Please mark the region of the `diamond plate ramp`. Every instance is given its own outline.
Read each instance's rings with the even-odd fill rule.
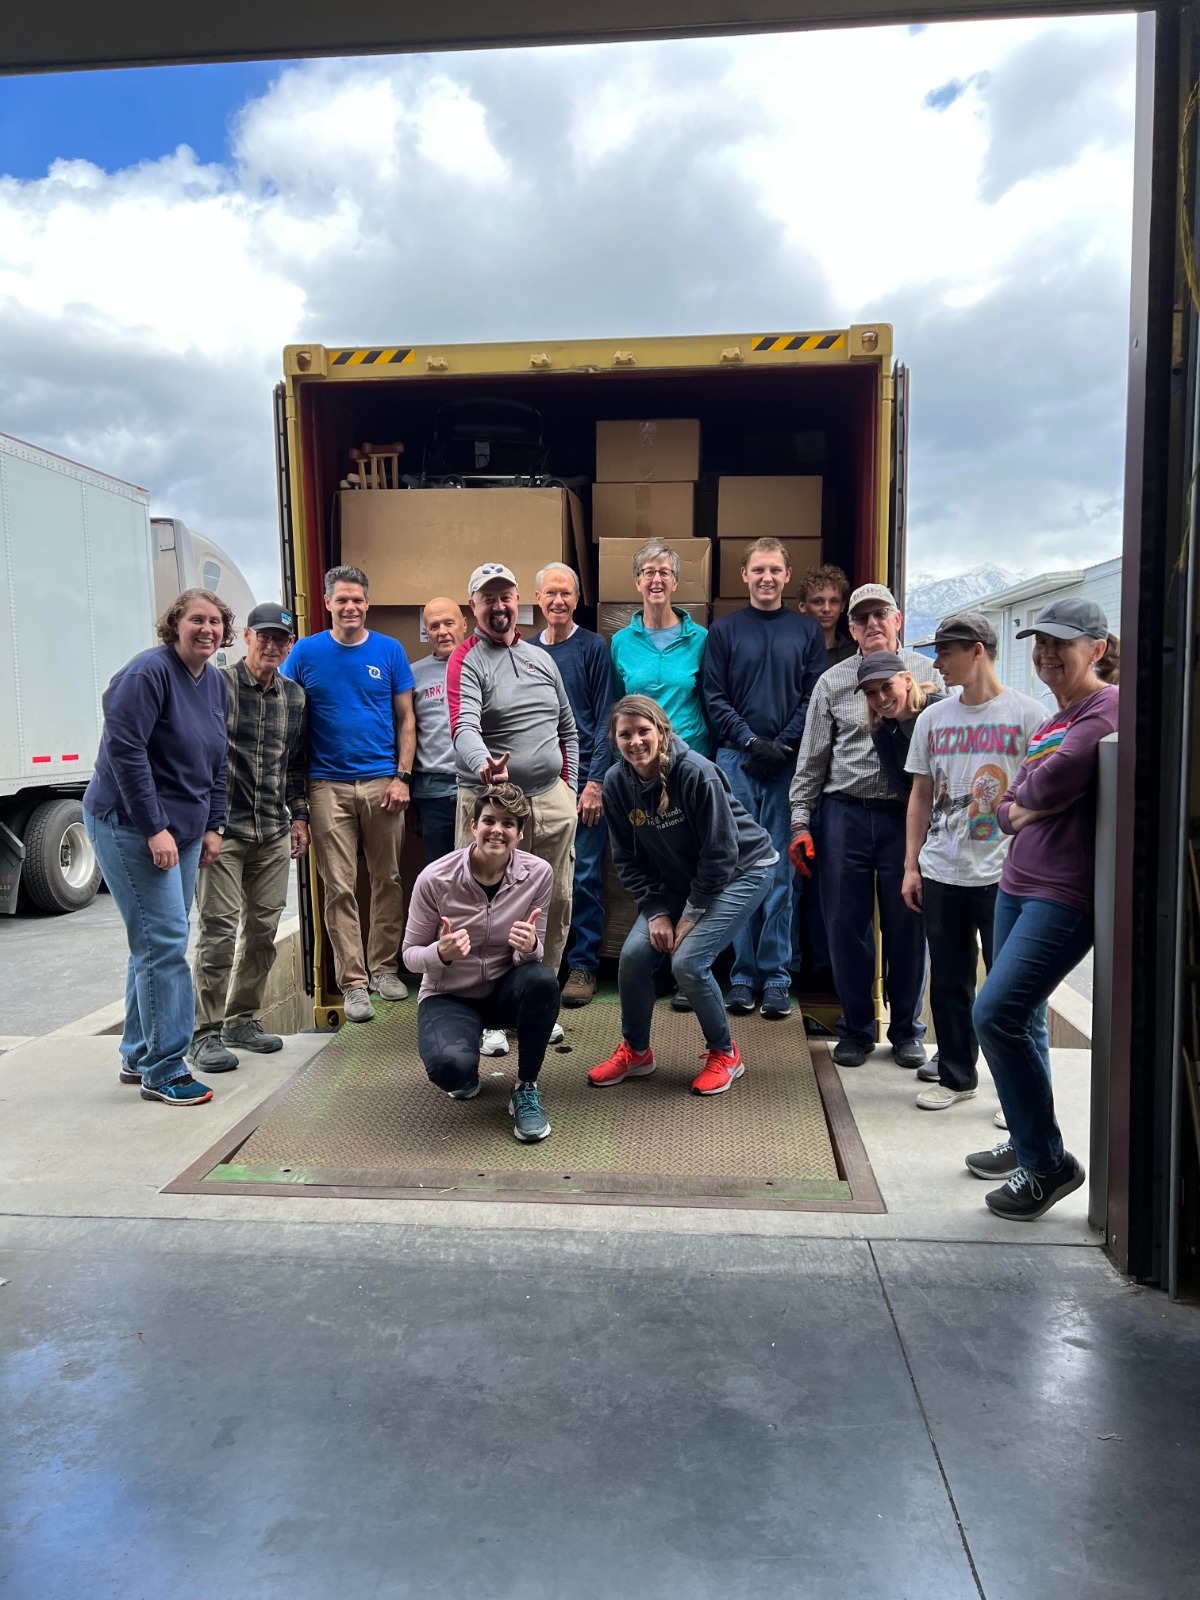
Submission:
[[[807,1209],[883,1210],[872,1182],[852,1187],[833,1144],[825,1110],[831,1088],[839,1103],[837,1120],[853,1128],[832,1067],[820,1087],[798,1014],[783,1024],[739,1017],[735,1030],[748,1070],[726,1095],[694,1097],[689,1086],[700,1066],[701,1041],[694,1017],[656,1006],[652,1040],[659,1069],[653,1076],[601,1091],[586,1085],[586,1069],[612,1052],[619,1038],[619,1008],[612,1001],[598,1000],[583,1010],[562,1013],[566,1042],[550,1050],[539,1082],[554,1134],[535,1146],[515,1142],[506,1106],[516,1067],[515,1038],[508,1056],[481,1062],[482,1093],[470,1102],[455,1102],[429,1083],[417,1055],[415,1005],[379,1005],[373,1023],[345,1027],[300,1075],[170,1187],[173,1192],[247,1192],[424,1195],[437,1198],[588,1199],[622,1203],[797,1206]]]

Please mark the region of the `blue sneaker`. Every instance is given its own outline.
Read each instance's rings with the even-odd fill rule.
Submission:
[[[730,988],[726,1001],[726,1009],[733,1014],[742,1015],[752,1015],[758,1006],[753,991],[746,985],[735,984]]]
[[[119,1082],[123,1084],[142,1084],[142,1074],[139,1068],[133,1067],[123,1060],[119,1072]]]
[[[449,1097],[457,1101],[467,1101],[479,1095],[481,1084],[477,1077],[473,1084],[451,1091],[447,1091]]]
[[[789,1016],[792,1009],[788,990],[781,986],[768,986],[764,992],[761,1007],[761,1015],[768,1020],[779,1020]]]
[[[521,1142],[537,1142],[551,1135],[551,1127],[541,1102],[537,1084],[518,1082],[515,1086],[509,1102],[509,1112],[514,1118],[514,1137]]]
[[[140,1092],[143,1099],[156,1100],[169,1105],[186,1106],[194,1106],[210,1101],[214,1095],[210,1088],[197,1082],[189,1075],[168,1084],[157,1087],[150,1087],[143,1084]]]

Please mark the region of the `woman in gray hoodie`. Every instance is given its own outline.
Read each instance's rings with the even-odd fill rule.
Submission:
[[[702,1096],[725,1092],[745,1068],[731,1035],[720,989],[712,974],[712,963],[764,901],[778,856],[769,836],[740,805],[721,770],[674,735],[665,711],[649,697],[634,695],[619,700],[611,713],[610,736],[620,758],[604,779],[603,794],[614,864],[625,888],[638,903],[639,915],[622,949],[618,974],[623,1038],[614,1055],[588,1072],[589,1083],[600,1087],[651,1074],[656,1067],[649,1042],[655,970],[669,960],[676,983],[690,1001],[705,1037],[706,1064],[691,1088]]]

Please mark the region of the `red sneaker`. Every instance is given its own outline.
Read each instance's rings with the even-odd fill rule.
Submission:
[[[656,1065],[651,1050],[636,1052],[623,1039],[615,1053],[609,1058],[588,1071],[588,1080],[591,1085],[600,1087],[616,1085],[628,1077],[645,1077],[653,1073]]]
[[[692,1084],[693,1093],[701,1095],[712,1095],[726,1092],[734,1081],[744,1073],[744,1065],[737,1045],[733,1042],[730,1055],[716,1048],[706,1051],[705,1066]]]

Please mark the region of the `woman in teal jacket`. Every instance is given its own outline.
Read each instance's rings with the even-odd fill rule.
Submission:
[[[712,756],[712,739],[704,714],[700,685],[700,675],[707,630],[695,623],[687,613],[674,610],[671,600],[679,581],[679,558],[673,548],[653,540],[636,553],[633,564],[636,586],[643,602],[642,614],[612,637],[611,650],[617,697],[636,694],[647,696],[663,708],[674,730],[691,749],[706,757]]]

